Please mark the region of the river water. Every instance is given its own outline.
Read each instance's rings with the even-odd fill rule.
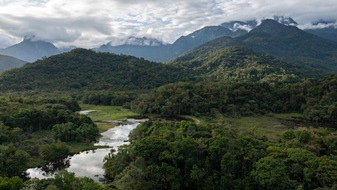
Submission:
[[[127,144],[130,142],[127,142],[129,133],[140,124],[141,120],[128,119],[127,122],[129,124],[122,124],[108,130],[108,131],[101,133],[102,136],[99,140],[94,146],[108,146],[111,148],[101,148],[94,150],[86,151],[70,156],[65,160],[63,161],[61,165],[66,166],[65,170],[75,173],[76,176],[81,177],[89,177],[97,181],[101,178],[103,178],[104,172],[103,166],[104,162],[104,158],[109,154],[112,148],[118,151],[118,147],[125,144]],[[37,178],[41,179],[46,178],[51,178],[54,176],[54,172],[47,172],[46,169],[40,168],[32,168],[27,170],[27,172],[31,178]]]

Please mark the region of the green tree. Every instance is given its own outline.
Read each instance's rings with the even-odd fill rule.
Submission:
[[[5,176],[10,177],[17,176],[21,176],[23,173],[27,169],[27,164],[30,158],[30,155],[26,152],[22,150],[17,150],[15,147],[11,146],[4,146],[0,145],[0,176]]]
[[[42,146],[41,151],[41,157],[45,160],[49,162],[56,162],[61,160],[65,158],[70,154],[70,150],[66,143],[59,142],[54,144],[46,145]]]

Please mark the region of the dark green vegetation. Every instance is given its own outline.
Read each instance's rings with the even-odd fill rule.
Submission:
[[[268,138],[248,134],[240,135],[235,128],[231,128],[221,125],[197,125],[186,121],[178,122],[157,122],[145,122],[130,134],[131,145],[122,147],[116,155],[110,155],[105,165],[107,179],[109,179],[111,187],[118,189],[155,189],[159,187],[163,189],[313,189],[321,187],[327,188],[335,186],[337,181],[337,174],[336,145],[337,135],[336,130],[328,129],[304,129],[284,131],[279,142],[270,142]]]
[[[188,83],[179,83],[166,85],[154,90],[147,94],[141,96],[131,103],[131,108],[137,112],[143,114],[158,114],[168,117],[180,115],[209,116],[215,115],[218,113],[225,114],[229,116],[241,116],[256,115],[270,113],[289,113],[294,112],[303,113],[304,118],[311,121],[320,122],[337,122],[337,74],[320,80],[307,80],[303,82],[291,84],[287,83],[280,83],[276,84],[268,83],[258,83],[246,82],[236,83],[214,82]]]
[[[0,90],[3,92],[21,92],[34,94],[36,91],[45,93],[58,91],[61,96],[65,92],[74,96],[88,104],[114,105],[119,106],[134,99],[139,94],[140,90],[147,90],[167,84],[182,81],[202,81],[206,80],[227,81],[249,81],[254,82],[258,81],[271,82],[294,82],[302,80],[307,77],[317,76],[320,74],[314,70],[288,63],[279,61],[272,57],[257,54],[250,50],[238,47],[230,47],[226,48],[218,47],[204,47],[178,58],[168,65],[150,62],[130,56],[119,55],[115,55],[107,53],[96,53],[90,50],[76,49],[68,53],[58,55],[26,65],[22,68],[13,70],[3,73],[0,77]]]
[[[41,179],[43,180],[33,179],[27,182],[23,185],[25,186],[35,190],[55,190],[59,189],[66,190],[101,190],[108,189],[103,186],[103,185],[98,183],[87,177],[75,177],[75,175],[66,171],[61,171],[56,174],[54,178],[50,179]]]
[[[245,47],[257,52],[264,53],[274,56],[279,59],[301,65],[309,66],[316,69],[319,69],[323,72],[337,72],[337,43],[332,41],[326,40],[312,34],[307,33],[293,26],[285,26],[273,20],[266,20],[260,25],[247,34],[236,38],[231,38],[225,37],[217,39],[205,44],[204,48],[239,46]]]
[[[191,76],[188,72],[169,66],[144,60],[129,56],[124,56],[107,53],[95,53],[94,51],[82,49],[76,49],[70,52],[54,56],[26,65],[22,68],[13,70],[3,73],[0,77],[0,89],[2,92],[7,91],[25,91],[29,90],[50,91],[55,91],[60,90],[64,91],[89,90],[104,90],[108,89],[121,90],[149,89],[172,82],[184,80]]]
[[[57,162],[71,154],[82,143],[88,147],[91,142],[95,141],[99,134],[97,127],[90,118],[76,113],[80,108],[76,101],[64,99],[34,99],[12,98],[2,98],[0,101],[0,162],[0,176],[8,177],[19,176],[24,176],[24,171],[30,167],[40,165],[44,165],[50,162]]]
[[[317,75],[314,70],[299,66],[289,63],[280,61],[270,56],[262,55],[254,53],[252,50],[240,47],[210,47],[204,46],[188,53],[170,62],[170,64],[180,66],[181,68],[190,70],[196,73],[195,75],[207,80],[226,81],[244,81],[255,82],[259,81],[266,82],[295,82],[301,80],[305,77]]]

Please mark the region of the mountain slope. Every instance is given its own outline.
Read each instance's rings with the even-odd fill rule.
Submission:
[[[234,81],[245,81],[254,82],[261,81],[276,82],[280,81],[285,82],[292,82],[300,80],[308,76],[313,76],[313,70],[295,65],[290,63],[280,61],[270,56],[261,55],[255,53],[251,50],[240,47],[201,47],[173,60],[170,64],[177,65],[185,69],[192,70],[204,79],[213,80],[225,81],[229,80]]]
[[[232,31],[224,27],[220,26],[207,26],[190,34],[186,36],[182,36],[176,40],[173,44],[162,44],[156,43],[156,46],[152,45],[147,45],[143,43],[134,44],[128,43],[122,45],[114,46],[109,43],[100,47],[95,49],[95,51],[106,52],[111,52],[113,53],[130,55],[144,58],[148,60],[160,62],[165,62],[172,59],[177,57],[182,54],[191,50],[207,42],[223,36],[236,37],[241,35],[241,31]]]
[[[147,89],[156,87],[168,83],[178,81],[182,81],[189,76],[189,73],[171,66],[158,63],[149,62],[144,60],[129,56],[121,56],[108,53],[95,53],[94,51],[82,49],[76,49],[66,53],[57,55],[32,63],[28,64],[21,68],[5,72],[0,77],[0,89],[2,92],[7,91],[42,90],[50,91],[57,90],[71,90],[82,89],[88,90],[117,89],[121,90],[136,89]]]
[[[12,56],[17,58],[23,60],[30,62],[33,62],[46,56],[50,56],[52,55],[59,54],[60,52],[54,45],[48,42],[41,41],[37,41],[27,38],[25,39],[19,43],[6,48],[0,51],[1,54]]]
[[[205,44],[204,47],[217,47],[240,46],[252,49],[254,51],[271,55],[284,61],[292,62],[296,64],[309,66],[313,68],[319,69],[323,72],[337,72],[337,43],[319,37],[301,30],[293,26],[285,26],[273,20],[266,20],[261,24],[247,34],[233,39],[229,38],[220,38]]]
[[[15,68],[22,67],[25,63],[26,65],[26,62],[15,58],[10,56],[2,55],[0,55],[0,73],[5,71],[8,70]]]

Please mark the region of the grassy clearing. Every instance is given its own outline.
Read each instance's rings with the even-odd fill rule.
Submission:
[[[275,141],[279,140],[282,132],[289,129],[291,127],[284,124],[284,119],[292,119],[301,117],[301,114],[295,114],[291,113],[289,114],[277,114],[257,116],[241,117],[234,118],[230,117],[218,116],[213,122],[219,125],[237,129],[241,133],[247,133],[262,137],[262,136],[266,136],[269,140]],[[206,123],[204,120],[202,123]]]
[[[103,132],[113,127],[117,124],[116,123],[112,121],[117,120],[126,119],[132,117],[136,117],[140,115],[127,109],[123,108],[119,106],[106,106],[86,105],[81,105],[82,110],[96,110],[91,112],[88,115],[97,125],[101,134]]]
[[[90,113],[87,115],[91,117],[93,121],[108,121],[120,119],[126,119],[126,118],[138,116],[138,114],[131,111],[120,106],[105,106],[87,105],[81,105],[82,110],[96,110]]]

